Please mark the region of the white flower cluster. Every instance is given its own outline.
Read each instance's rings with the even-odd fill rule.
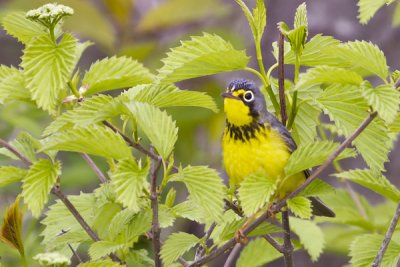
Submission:
[[[71,263],[69,259],[63,255],[57,252],[53,252],[49,253],[41,253],[36,255],[33,259],[38,261],[40,265],[45,266],[50,266],[65,267],[69,265]]]
[[[26,13],[26,17],[30,19],[48,20],[52,20],[57,19],[61,16],[69,16],[74,14],[74,10],[71,8],[67,6],[56,4],[46,4],[36,9],[32,10],[31,10]]]

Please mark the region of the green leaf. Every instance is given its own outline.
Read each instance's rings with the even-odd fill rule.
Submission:
[[[124,248],[127,245],[123,243],[118,243],[110,241],[102,240],[103,241],[98,241],[92,244],[89,249],[89,254],[91,258],[92,259],[97,260],[108,255],[117,251]]]
[[[296,10],[294,21],[294,28],[304,27],[308,28],[307,11],[306,2],[301,3]]]
[[[379,249],[384,238],[382,235],[376,234],[365,234],[357,237],[352,243],[350,247],[350,253],[351,258],[350,262],[352,267],[358,267],[371,266]],[[393,240],[391,240],[385,253],[382,261],[381,266],[396,266],[400,256],[400,245]]]
[[[44,141],[43,148],[39,151],[58,150],[77,152],[81,152],[120,160],[132,157],[130,149],[121,136],[108,128],[96,125],[91,125],[84,128],[78,127],[54,134]]]
[[[191,198],[202,209],[207,220],[218,221],[221,219],[223,211],[223,199],[225,195],[225,187],[218,173],[213,169],[203,166],[189,166],[181,170],[176,174],[170,178],[170,181],[179,181],[184,183],[188,189]]]
[[[386,62],[386,58],[382,51],[375,45],[373,43],[364,41],[355,41],[341,44],[335,48],[332,52],[336,55],[338,62],[343,66],[348,68],[353,71],[358,73],[363,76],[375,75],[379,76],[384,81],[388,75],[388,67]]]
[[[359,0],[357,4],[359,8],[358,11],[358,18],[360,22],[360,23],[365,24],[371,19],[378,10],[386,4],[387,0]]]
[[[165,199],[165,206],[170,207],[168,208],[172,208],[174,205],[176,198],[177,191],[176,193],[176,191],[172,186],[169,190]]]
[[[396,202],[400,201],[400,191],[388,180],[381,174],[377,173],[371,171],[366,169],[363,170],[357,169],[349,171],[335,174],[336,177],[347,179],[353,182],[357,183],[370,189],[386,197],[391,199]]]
[[[79,264],[78,267],[118,267],[123,266],[118,263],[111,260],[101,260],[99,261],[94,261],[82,263]]]
[[[31,102],[31,94],[27,87],[26,80],[22,72],[13,68],[10,68],[10,72],[8,76],[3,77],[0,81],[0,104],[8,102],[12,100],[19,100],[29,102]],[[1,66],[0,68],[5,69],[5,66]]]
[[[398,27],[400,24],[400,3],[396,3],[396,6],[395,6],[393,15],[392,20],[392,26],[394,27]]]
[[[205,33],[201,36],[193,36],[190,41],[182,41],[180,46],[171,50],[171,52],[167,53],[167,58],[163,59],[164,66],[159,71],[159,79],[164,83],[171,83],[192,78],[198,77],[236,70],[241,70],[245,68],[249,61],[249,57],[247,57],[245,51],[241,51],[234,49],[232,45],[216,35]]]
[[[109,227],[112,221],[121,210],[121,206],[117,203],[113,202],[107,202],[96,209],[96,214],[95,219],[92,226],[93,230],[97,232],[99,236],[100,239],[105,239],[109,235],[108,230],[109,232]]]
[[[290,210],[297,216],[304,219],[308,219],[311,217],[312,213],[312,209],[310,200],[306,198],[301,196],[298,196],[287,200],[287,204]]]
[[[39,262],[40,266],[67,266],[71,264],[71,262],[69,258],[58,252],[47,252],[45,253],[40,253],[34,256],[33,259]]]
[[[310,101],[302,100],[299,97],[299,104],[297,107],[296,119],[294,120],[293,127],[292,136],[296,143],[296,144],[300,145],[314,142],[317,135],[316,126],[319,125],[319,116],[321,112],[318,108],[312,105]]]
[[[77,40],[72,35],[65,33],[62,38],[57,44],[47,35],[42,36],[37,38],[28,44],[25,49],[21,65],[24,69],[24,74],[27,78],[28,83],[28,87],[32,94],[32,99],[36,101],[37,105],[51,114],[55,114],[60,99],[61,93],[65,91],[66,84],[75,66],[77,51]]]
[[[181,232],[171,234],[162,247],[160,252],[163,263],[167,266],[175,261],[186,252],[195,246],[200,240],[194,235],[182,232]]]
[[[112,219],[110,223],[106,226],[108,227],[107,231],[107,240],[115,240],[119,234],[120,234],[125,230],[126,230],[136,214],[137,213],[129,209],[124,209],[120,211],[119,211]]]
[[[389,131],[389,132],[393,133],[397,133],[400,132],[400,113],[397,113],[397,114],[393,122],[388,125]]]
[[[125,57],[115,57],[107,58],[100,61],[96,61],[85,74],[85,75],[82,81],[82,86],[87,88],[83,95],[91,95],[99,92],[133,86],[138,84],[147,83],[151,83],[153,80],[153,76],[148,70],[144,68],[142,64],[135,60]]]
[[[317,142],[311,143],[305,145],[299,146],[291,155],[285,167],[285,173],[286,177],[290,176],[313,167],[321,164],[335,151],[339,144],[328,141],[321,141]],[[356,155],[355,151],[351,149],[346,149],[335,159],[338,160],[350,157],[355,157]]]
[[[13,36],[23,43],[26,44],[36,38],[48,33],[47,29],[43,26],[26,18],[25,12],[13,12],[8,14],[2,19],[1,24],[8,34]]]
[[[114,186],[117,194],[117,200],[129,209],[135,212],[139,212],[141,207],[140,202],[140,198],[143,198],[145,195],[145,190],[148,188],[149,184],[147,181],[147,177],[149,170],[149,163],[142,167],[139,163],[139,165],[132,159],[126,159],[128,160],[123,160],[118,163],[114,170],[110,172],[111,182]]]
[[[306,197],[309,196],[323,196],[335,192],[335,188],[327,183],[319,179],[316,179],[303,190],[299,195],[302,196]]]
[[[56,181],[57,177],[61,174],[61,162],[57,161],[54,165],[50,160],[46,159],[40,159],[40,160],[32,164],[28,171],[27,176],[23,179],[22,192],[22,196],[24,197],[24,201],[27,205],[33,216],[38,217],[40,216],[42,210],[48,199],[48,195],[51,189]]]
[[[243,182],[242,181],[238,190],[239,197],[243,211],[246,216],[250,216],[256,212],[268,202],[275,191],[277,187],[277,179],[273,179],[260,175],[255,175],[256,174],[246,177]]]
[[[259,31],[257,27],[260,26],[261,19],[257,25],[255,24],[255,20],[252,13],[250,11],[246,4],[242,1],[244,0],[235,0],[236,2],[241,8],[248,21],[248,23],[251,29],[253,37],[255,41],[259,40],[261,39],[258,39],[257,40]],[[259,18],[257,19],[260,19],[262,14],[262,10],[258,11],[257,12]],[[259,3],[258,4],[259,0],[257,0],[257,5],[261,5],[261,3]],[[254,10],[253,13],[255,13]]]
[[[12,166],[1,166],[0,169],[0,187],[3,187],[16,182],[21,181],[26,175],[28,170]]]
[[[159,154],[165,159],[169,157],[173,150],[175,144],[177,140],[178,129],[175,122],[166,112],[146,103],[138,103],[126,103],[126,105],[132,113],[134,118],[135,118],[140,129],[142,129],[145,134],[153,145]]]
[[[255,30],[256,30],[255,35],[253,31],[253,35],[255,36],[256,36],[255,40],[256,42],[260,42],[262,38],[266,24],[266,10],[264,2],[264,0],[257,0],[256,7],[253,11],[254,24]]]
[[[314,222],[306,220],[299,219],[294,217],[290,217],[290,228],[297,234],[299,238],[301,243],[307,251],[311,258],[314,263],[318,259],[323,250],[325,244],[325,240],[324,235],[320,227],[317,226]]]
[[[205,217],[205,213],[199,205],[193,200],[188,200],[180,203],[172,207],[172,211],[176,217],[179,217],[188,219],[202,224],[206,223]]]
[[[20,132],[14,140],[10,142],[10,143],[15,149],[29,160],[33,162],[37,161],[35,150],[41,147],[41,146],[40,142],[30,135],[29,133],[25,132]],[[16,155],[5,148],[0,148],[0,154],[4,155],[12,159],[16,160],[20,160],[20,158],[16,156]]]
[[[236,267],[248,267],[250,263],[252,267],[263,266],[268,263],[283,256],[283,255],[270,245],[265,239],[261,238],[257,238],[249,242],[242,251],[238,260],[237,259]]]
[[[172,226],[175,221],[175,217],[176,218],[171,208],[170,208],[163,204],[159,204],[158,209],[159,207],[158,213],[159,219],[159,223],[161,228],[166,228]]]
[[[339,86],[331,86],[324,90],[323,94],[316,99],[325,112],[329,115],[330,119],[335,122],[335,125],[347,136],[351,135],[367,117],[368,104],[362,97],[358,87],[346,86]],[[361,154],[368,165],[371,169],[380,171],[384,169],[383,164],[387,159],[387,155],[390,149],[388,131],[382,120],[376,118],[370,124],[353,142],[358,150]]]
[[[296,88],[300,89],[307,88],[317,85],[324,84],[340,84],[347,85],[347,84],[359,86],[363,81],[361,76],[355,72],[347,70],[342,68],[327,66],[318,66],[314,68],[308,69],[306,73],[300,74],[298,83],[296,84]]]
[[[183,90],[178,89],[175,85],[155,84],[150,85],[139,85],[132,88],[125,92],[121,95],[122,99],[127,98],[127,101],[134,101],[143,102],[162,108],[166,107],[187,106],[200,107],[209,109],[215,112],[219,112],[216,104],[212,97],[202,92]]]
[[[104,95],[98,95],[87,99],[78,106],[72,110],[69,110],[63,113],[59,116],[48,126],[46,128],[43,133],[43,136],[46,136],[75,126],[83,127],[100,122],[104,120],[118,115],[118,110],[120,106],[113,105],[112,100],[114,99],[110,96]]]
[[[362,93],[364,97],[372,107],[374,110],[378,111],[378,115],[384,120],[388,123],[393,122],[397,114],[399,108],[400,98],[400,93],[391,85],[381,85],[373,89],[372,86],[366,85],[362,87]]]

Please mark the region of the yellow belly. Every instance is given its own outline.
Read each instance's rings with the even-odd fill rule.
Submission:
[[[251,174],[256,173],[261,174],[273,179],[282,179],[284,175],[284,168],[290,155],[290,153],[284,141],[274,129],[265,128],[256,133],[256,136],[246,141],[238,140],[231,138],[227,129],[224,134],[222,145],[224,157],[223,158],[225,169],[229,177],[230,187],[238,186],[242,180]],[[276,196],[282,198],[293,190],[304,181],[305,177],[302,172],[285,180],[284,184],[279,185]]]

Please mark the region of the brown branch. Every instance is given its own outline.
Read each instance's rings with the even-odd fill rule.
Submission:
[[[284,78],[285,78],[284,71],[284,37],[283,33],[279,32],[278,47],[279,50],[278,55],[278,76],[279,94],[280,104],[281,120],[283,125],[286,125],[287,120],[286,105],[285,97]]]
[[[69,247],[73,254],[77,259],[79,263],[82,263],[83,262],[79,255],[78,254],[69,243],[67,243],[68,247]]]
[[[80,153],[80,154],[85,161],[86,161],[90,168],[94,171],[96,175],[99,179],[101,183],[106,183],[108,179],[106,177],[96,164],[88,154],[84,153]]]
[[[353,140],[368,126],[377,115],[377,112],[372,112],[368,116],[352,134],[347,138],[343,142],[331,155],[320,167],[316,169],[308,179],[295,190],[285,198],[274,205],[269,211],[264,213],[257,218],[242,231],[243,234],[246,235],[252,231],[262,223],[266,219],[272,214],[277,213],[286,205],[286,201],[291,198],[295,197],[299,193],[322,173],[333,161],[346,147],[350,145]],[[201,258],[193,262],[189,266],[191,267],[200,266],[212,260],[227,251],[229,251],[235,246],[236,242],[235,238],[232,238],[219,248],[215,249],[208,254]]]
[[[289,220],[289,213],[287,209],[286,209],[282,211],[282,224],[284,232],[283,254],[284,258],[285,266],[288,267],[293,267],[293,246],[291,242],[291,234]]]
[[[4,140],[2,139],[0,139],[0,145],[2,146],[11,152],[24,162],[25,164],[30,165],[33,163],[26,157],[22,154],[14,147]]]
[[[269,234],[265,234],[263,237],[279,252],[283,254],[284,253],[284,249],[282,245],[281,245],[270,235]]]
[[[224,199],[225,206],[225,210],[231,209],[231,210],[235,212],[238,216],[243,217],[244,215],[242,210],[237,207],[239,206],[237,206],[229,201],[230,200]]]
[[[236,244],[229,255],[226,261],[225,262],[224,267],[231,267],[236,265],[234,264],[236,259],[244,246],[240,243],[236,243]]]
[[[160,254],[161,243],[160,242],[160,235],[161,231],[158,216],[158,205],[157,182],[157,173],[161,165],[161,159],[156,159],[158,160],[153,159],[151,165],[150,173],[151,183],[150,189],[151,195],[150,195],[152,214],[152,227],[151,231],[153,236],[152,240],[154,253],[154,257],[155,267],[161,267],[162,265]],[[151,144],[150,151],[152,153],[154,153],[154,149]]]
[[[352,187],[349,181],[347,180],[343,180],[344,185],[345,183],[346,188],[354,202],[358,210],[362,217],[366,220],[368,220],[368,217],[364,208],[358,196]]]
[[[372,265],[372,267],[376,267],[380,266],[381,263],[388,246],[391,240],[391,238],[395,230],[395,229],[400,217],[400,202],[397,207],[388,229],[385,235],[385,237],[378,252]]]
[[[159,160],[160,158],[161,157],[156,154],[148,150],[139,143],[135,142],[123,133],[117,128],[110,123],[106,121],[103,121],[103,124],[114,131],[114,132],[119,134],[125,141],[130,146],[134,148],[144,154],[148,156],[152,159],[155,160]],[[178,172],[179,168],[177,166],[173,165],[172,168],[173,171]],[[170,165],[168,161],[165,161],[166,166]]]

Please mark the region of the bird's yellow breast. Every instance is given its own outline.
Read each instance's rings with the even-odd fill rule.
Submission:
[[[231,127],[226,127],[224,134],[222,143],[224,167],[230,179],[230,186],[236,186],[245,178],[251,174],[258,173],[274,179],[282,179],[284,175],[284,168],[290,155],[290,152],[285,142],[275,129],[262,126],[255,130],[254,134],[248,134],[246,139],[246,134],[242,133],[241,139],[237,129],[247,130],[242,127],[236,127],[233,131]],[[289,178],[288,181],[280,185],[278,192],[279,198],[283,197],[288,193],[292,191],[300,184],[304,181],[305,177],[303,173]],[[236,130],[236,134],[231,132]]]

